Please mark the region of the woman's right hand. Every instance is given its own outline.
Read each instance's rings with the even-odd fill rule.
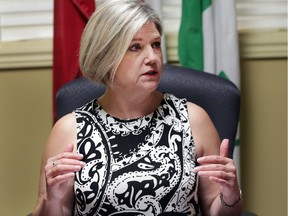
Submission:
[[[68,187],[69,181],[73,180],[76,172],[86,165],[81,159],[83,158],[83,155],[78,153],[73,152],[73,144],[68,144],[62,153],[48,159],[45,168],[46,185],[47,197],[48,200],[61,200],[64,196]]]

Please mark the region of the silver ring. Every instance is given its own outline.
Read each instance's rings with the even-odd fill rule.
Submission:
[[[52,164],[54,166],[58,165],[57,164],[56,161],[53,161]]]

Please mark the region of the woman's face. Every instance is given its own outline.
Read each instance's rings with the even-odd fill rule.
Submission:
[[[115,87],[130,91],[140,90],[147,91],[154,91],[157,87],[160,81],[162,70],[162,61],[161,40],[161,36],[153,22],[148,22],[150,23],[144,25],[134,36],[127,51],[122,60],[116,72],[114,82]]]

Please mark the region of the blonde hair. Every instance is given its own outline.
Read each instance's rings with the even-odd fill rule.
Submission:
[[[162,35],[162,24],[160,19],[156,12],[146,3],[140,0],[107,0],[98,7],[88,22],[84,30],[81,41],[79,57],[80,64],[80,68],[83,73],[83,75],[94,81],[107,85],[113,84],[114,75],[134,36],[143,26],[145,24],[152,21],[161,35]]]

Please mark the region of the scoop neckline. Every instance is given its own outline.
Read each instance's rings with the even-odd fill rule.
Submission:
[[[144,116],[136,118],[126,119],[119,118],[112,115],[107,112],[103,108],[98,102],[98,98],[94,99],[93,105],[93,109],[94,111],[98,110],[97,112],[97,113],[105,116],[111,118],[115,121],[122,123],[129,123],[136,122],[143,119],[147,118],[151,118],[156,111],[161,107],[162,107],[167,96],[167,93],[163,93],[163,96],[161,101],[159,105],[155,110],[148,114]],[[98,109],[97,108],[98,106]]]

